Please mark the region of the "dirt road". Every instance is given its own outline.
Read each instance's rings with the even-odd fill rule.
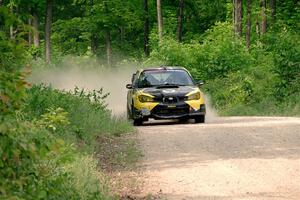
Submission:
[[[300,199],[300,118],[258,117],[229,117],[227,118],[219,118],[205,124],[175,124],[171,122],[139,127],[139,139],[144,155],[141,168],[145,177],[143,191],[144,195],[150,194],[157,195],[162,199],[252,199]]]

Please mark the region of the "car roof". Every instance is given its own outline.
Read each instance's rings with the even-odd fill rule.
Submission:
[[[140,69],[139,71],[141,72],[148,71],[158,71],[163,70],[161,71],[166,70],[183,70],[188,72],[188,70],[183,67],[179,66],[162,66],[158,67],[152,67],[144,69]]]

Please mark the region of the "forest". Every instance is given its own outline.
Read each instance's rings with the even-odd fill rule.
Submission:
[[[76,88],[72,91],[61,91],[46,85],[32,85],[26,80],[32,70],[40,68],[59,68],[66,57],[75,58],[79,64],[92,59],[94,68],[119,68],[124,63],[141,67],[167,65],[182,66],[186,67],[195,79],[205,81],[204,91],[218,114],[223,116],[252,115],[300,116],[300,0],[171,0],[132,0],[128,1],[116,0],[0,0],[0,199],[114,199],[103,180],[95,177],[102,177],[93,154],[97,149],[95,141],[99,134],[117,136],[134,130],[126,119],[114,117],[107,108],[105,100],[107,95],[102,89],[91,91]]]

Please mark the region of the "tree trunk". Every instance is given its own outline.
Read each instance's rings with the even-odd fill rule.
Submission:
[[[256,19],[256,33],[259,37],[260,35],[260,25],[258,19]]]
[[[98,43],[99,45],[98,40],[97,35],[96,35],[94,30],[92,30],[91,33],[90,41],[91,43],[90,42],[91,48],[91,53],[94,55],[96,55],[98,47]],[[93,12],[94,0],[90,0],[90,15],[91,17],[94,13]]]
[[[179,0],[178,14],[177,19],[178,17],[177,26],[177,39],[180,43],[182,41],[182,37],[183,25],[184,5],[184,0]]]
[[[261,32],[262,34],[266,33],[267,28],[267,24],[266,11],[266,0],[261,0]]]
[[[13,25],[10,25],[10,39],[15,39],[15,34]],[[10,10],[12,14],[14,11],[14,10],[12,6],[11,6]]]
[[[150,28],[149,25],[150,27],[149,20],[149,15],[148,0],[144,0],[144,52],[146,57],[149,57],[150,53],[149,44],[149,33]]]
[[[97,52],[98,46],[98,40],[96,34],[92,33],[91,36],[91,51],[94,56]]]
[[[39,19],[37,14],[37,10],[35,9],[34,8],[32,15],[33,15],[32,24],[34,28],[33,37],[34,46],[37,48],[40,46],[39,29]]]
[[[119,34],[120,37],[119,37],[121,44],[125,39],[125,30],[123,26],[120,26],[119,29],[120,36]]]
[[[13,26],[11,24],[10,29],[10,39],[15,39],[14,30]]]
[[[242,35],[242,0],[234,0],[234,31],[237,36],[241,37]]]
[[[236,29],[235,16],[236,10],[236,6],[235,8],[236,4],[236,0],[232,0],[232,18],[233,32],[236,33],[235,31]]]
[[[273,25],[275,21],[276,9],[276,0],[270,0],[270,8],[271,18],[271,22]]]
[[[45,59],[46,63],[52,62],[51,61],[51,32],[52,18],[53,0],[46,0],[46,9],[45,26]]]
[[[108,30],[106,31],[105,32],[105,38],[106,50],[107,60],[107,64],[110,68],[112,65],[112,51],[111,44],[110,31]]]
[[[28,32],[28,45],[31,47],[33,43],[33,32],[31,28],[33,24],[31,16],[30,16],[28,20],[28,24],[30,27],[29,31]]]
[[[246,45],[248,49],[250,48],[251,30],[251,0],[247,0],[247,15],[246,30]]]
[[[157,0],[157,13],[158,29],[158,34],[160,43],[162,42],[163,36],[163,24],[162,15],[161,4],[161,0]]]

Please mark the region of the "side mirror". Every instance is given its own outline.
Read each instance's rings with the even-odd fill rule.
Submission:
[[[199,87],[204,85],[204,81],[200,80],[198,81],[196,81],[196,85],[200,86]]]
[[[132,89],[132,87],[133,89],[132,84],[127,84],[126,87],[128,89]]]

